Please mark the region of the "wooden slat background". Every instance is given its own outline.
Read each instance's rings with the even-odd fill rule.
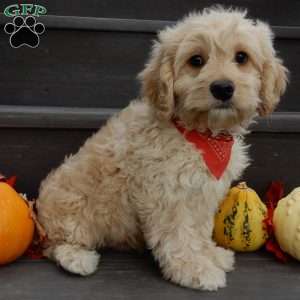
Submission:
[[[299,13],[300,9],[300,2],[297,0],[290,0],[286,1],[276,0],[221,0],[217,1],[211,0],[155,0],[148,1],[142,0],[52,0],[42,0],[36,1],[28,0],[24,0],[20,3],[37,3],[45,6],[48,10],[48,14],[58,15],[106,17],[111,18],[146,19],[176,20],[191,11],[217,4],[222,4],[228,6],[236,6],[246,8],[249,10],[251,17],[258,18],[268,21],[273,25],[280,25],[284,24],[288,26],[295,26],[300,25]],[[19,1],[1,0],[1,6],[3,9],[8,5]]]
[[[118,108],[126,106],[130,100],[139,94],[139,84],[136,79],[136,75],[143,67],[148,55],[152,41],[155,37],[155,33],[127,32],[110,32],[87,30],[83,31],[77,30],[62,30],[56,28],[47,30],[41,37],[41,42],[38,48],[33,50],[27,47],[23,47],[19,49],[12,49],[8,42],[8,37],[2,29],[0,33],[0,51],[1,55],[0,68],[6,72],[0,72],[1,105],[9,105],[89,107]],[[299,37],[291,39],[281,38],[276,39],[276,47],[291,72],[291,83],[288,90],[279,106],[277,111],[300,111],[299,91],[298,86],[300,79],[300,62],[298,58],[300,54],[300,30]]]
[[[75,153],[83,142],[94,132],[94,130],[82,129],[71,130],[63,129],[3,129],[0,130],[1,136],[1,140],[6,142],[0,143],[0,170],[10,174],[17,174],[19,178],[17,187],[21,191],[27,192],[31,196],[36,196],[39,183],[52,168],[59,165],[67,154]],[[282,134],[278,133],[256,133],[248,136],[246,140],[251,145],[250,150],[250,154],[253,161],[251,165],[245,173],[242,179],[248,181],[249,185],[254,187],[262,196],[270,181],[279,179],[285,182],[287,191],[299,185],[299,172],[300,166],[299,155],[300,143],[299,134],[286,133]]]
[[[155,30],[167,22],[176,20],[190,11],[200,9],[217,1],[181,0],[148,1],[140,0],[115,0],[105,1],[87,0],[83,2],[79,0],[53,0],[35,2],[47,6],[49,16],[42,19],[49,27],[41,37],[41,43],[37,49],[22,48],[13,50],[9,45],[7,35],[0,29],[0,137],[0,170],[8,175],[16,173],[19,177],[19,189],[35,197],[40,180],[68,154],[76,151],[86,138],[114,112],[126,106],[130,100],[139,94],[139,86],[135,75],[142,69],[149,52],[152,41],[155,37]],[[246,138],[252,144],[251,153],[253,163],[244,176],[261,194],[271,179],[283,179],[289,189],[299,184],[298,176],[300,167],[299,151],[300,147],[300,102],[299,98],[300,70],[300,1],[287,1],[232,0],[217,2],[249,8],[250,16],[268,21],[275,29],[277,36],[275,43],[279,53],[291,71],[291,83],[274,117],[259,123],[254,132]],[[11,19],[0,15],[0,25]],[[1,1],[2,9],[13,1]],[[26,4],[34,1],[21,1]]]

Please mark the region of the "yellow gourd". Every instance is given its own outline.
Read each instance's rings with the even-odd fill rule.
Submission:
[[[289,195],[279,201],[275,210],[273,217],[274,231],[276,239],[281,249],[300,261],[300,186],[292,191]]]
[[[263,221],[267,214],[267,209],[263,202],[260,199],[255,191],[247,186],[245,182],[241,182],[235,187],[231,188],[227,196],[221,205],[215,217],[214,240],[221,246],[237,251],[254,251],[261,247],[265,242],[267,238],[267,233]]]

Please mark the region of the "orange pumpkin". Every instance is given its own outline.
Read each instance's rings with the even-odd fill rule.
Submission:
[[[4,182],[0,182],[0,265],[10,263],[22,255],[26,250],[32,241],[34,232],[34,223],[30,215],[30,209],[23,199],[14,189]]]

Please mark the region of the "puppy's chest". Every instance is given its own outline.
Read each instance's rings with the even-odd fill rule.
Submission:
[[[138,173],[143,170],[146,172],[151,170],[152,178],[159,178],[174,188],[178,187],[180,188],[201,189],[205,186],[210,187],[226,186],[242,172],[245,159],[245,154],[242,150],[241,140],[234,139],[229,161],[222,176],[217,180],[208,167],[206,162],[203,157],[203,151],[190,142],[186,140],[177,132],[175,128],[169,128],[155,133],[146,134],[141,142],[144,146],[139,149],[135,152],[138,163]],[[215,151],[215,148],[210,151]]]

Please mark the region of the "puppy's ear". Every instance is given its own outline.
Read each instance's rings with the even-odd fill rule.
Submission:
[[[271,61],[266,61],[263,66],[262,75],[262,82],[260,94],[262,101],[259,108],[259,114],[262,116],[268,115],[273,111],[280,100],[280,96],[284,94],[287,84],[287,80],[288,70],[282,65],[282,61],[274,56]]]
[[[156,42],[153,47],[150,59],[145,68],[137,77],[141,80],[142,86],[142,97],[152,105],[156,110],[159,117],[163,119],[169,119],[173,116],[174,104],[173,78],[172,61],[171,56],[167,54],[163,48],[162,43]]]
[[[263,23],[258,23],[257,25],[259,28],[261,36],[261,44],[263,48],[265,59],[262,67],[261,78],[261,84],[260,97],[262,101],[258,109],[258,111],[261,116],[265,116],[271,113],[279,102],[281,96],[285,91],[287,85],[288,79],[288,72],[287,68],[282,65],[282,60],[277,57],[272,43],[273,35],[268,25]]]

